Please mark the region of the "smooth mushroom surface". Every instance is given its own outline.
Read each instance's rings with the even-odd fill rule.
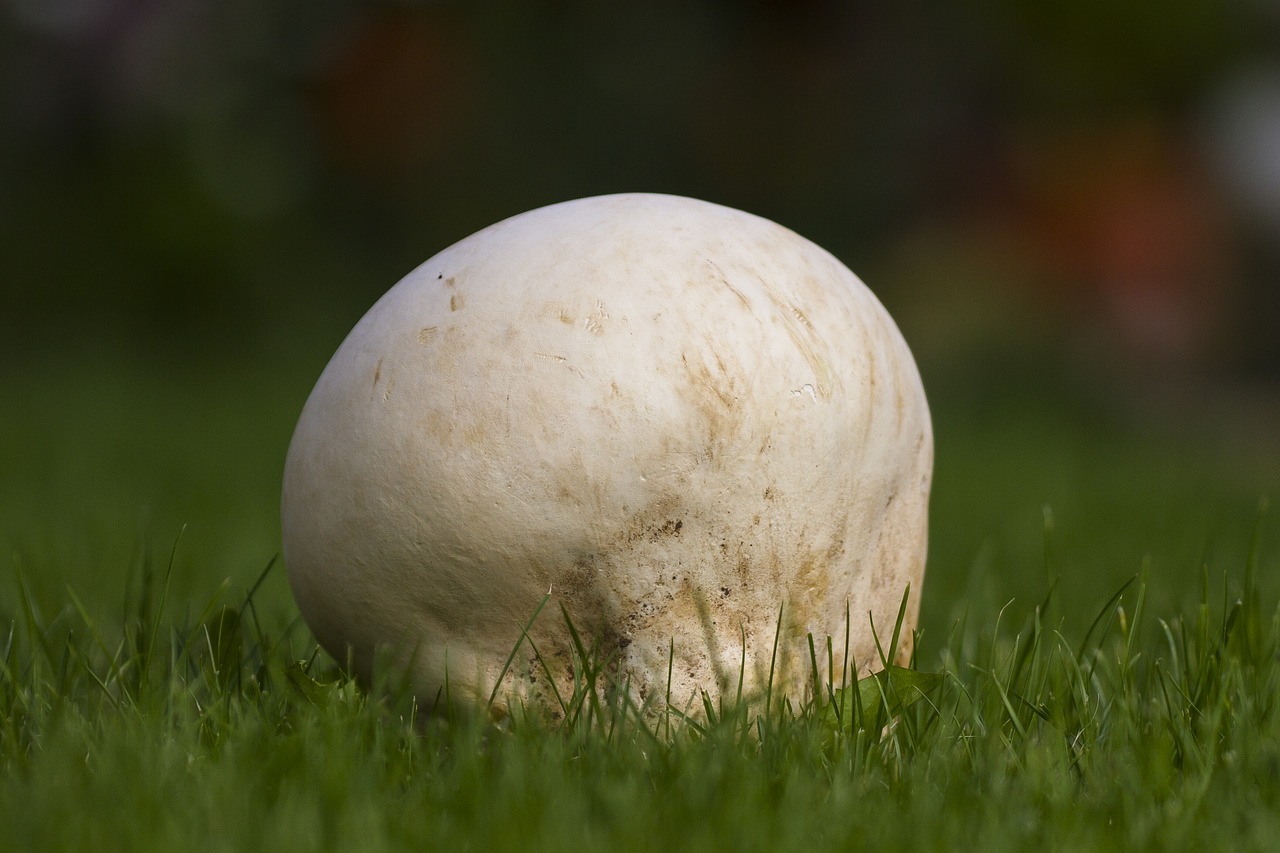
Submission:
[[[287,455],[282,502],[283,553],[298,607],[324,648],[367,680],[377,659],[402,670],[427,708],[443,700],[447,676],[451,701],[485,704],[497,686],[496,714],[514,700],[554,707],[549,677],[572,692],[572,646],[561,606],[588,645],[595,641],[606,673],[649,707],[666,700],[683,709],[705,689],[713,699],[761,692],[773,671],[771,694],[803,701],[813,682],[807,636],[813,635],[824,682],[830,636],[836,670],[863,673],[880,669],[871,620],[886,649],[908,583],[911,591],[897,659],[908,657],[925,563],[933,446],[928,406],[912,355],[891,318],[866,286],[830,253],[772,221],[715,204],[674,196],[624,193],[547,206],[497,223],[438,253],[390,289],[355,326],[324,370],[304,407]],[[522,641],[522,630],[548,594],[549,600]]]

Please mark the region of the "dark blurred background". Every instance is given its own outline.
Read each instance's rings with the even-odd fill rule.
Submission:
[[[194,588],[204,576],[251,577],[279,545],[274,505],[285,444],[309,385],[357,317],[402,275],[446,245],[503,217],[569,198],[635,189],[695,196],[768,216],[828,248],[865,279],[898,320],[922,367],[939,436],[927,624],[944,630],[950,601],[988,567],[999,597],[1041,589],[1044,573],[1087,568],[1104,580],[1079,584],[1086,603],[1153,551],[1174,579],[1196,574],[1224,540],[1230,557],[1245,550],[1258,497],[1280,494],[1280,4],[1274,0],[1070,0],[869,3],[804,0],[357,2],[353,0],[0,0],[0,470],[6,541],[18,561],[77,577],[122,575],[149,546],[165,551],[186,522]],[[1060,556],[1040,556],[1046,504],[1056,520]],[[1050,562],[1020,587],[1030,554]]]

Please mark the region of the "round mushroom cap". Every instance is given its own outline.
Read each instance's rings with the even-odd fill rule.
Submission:
[[[675,196],[624,193],[547,206],[497,223],[438,253],[389,290],[356,325],[323,371],[304,408],[288,451],[281,502],[284,557],[297,604],[321,645],[367,680],[379,659],[405,673],[420,702],[429,707],[445,698],[503,709],[511,699],[554,706],[553,690],[572,692],[575,646],[565,616],[595,656],[592,665],[643,704],[688,702],[764,692],[801,701],[814,682],[808,637],[817,645],[820,684],[828,678],[826,644],[830,636],[836,679],[881,668],[872,624],[885,650],[910,584],[897,659],[908,656],[925,562],[933,446],[928,408],[917,368],[897,327],[866,285],[825,250],[769,220],[714,204]]]

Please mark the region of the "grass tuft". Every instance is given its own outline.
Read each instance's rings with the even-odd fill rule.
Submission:
[[[1059,615],[1060,580],[1051,576],[1044,599],[1018,618],[1014,605],[958,620],[936,659],[894,665],[905,627],[906,597],[887,638],[874,625],[881,670],[866,678],[832,670],[838,638],[809,638],[813,697],[779,696],[771,674],[761,697],[742,696],[743,669],[729,701],[704,694],[697,717],[668,705],[656,718],[638,708],[602,644],[584,635],[562,611],[572,643],[571,691],[555,693],[556,720],[518,706],[498,725],[483,715],[424,714],[440,697],[413,698],[405,689],[363,690],[319,650],[297,618],[263,616],[253,601],[275,561],[238,597],[221,586],[193,616],[175,619],[167,591],[173,558],[160,578],[145,568],[117,624],[95,617],[70,587],[58,612],[42,613],[20,568],[15,574],[17,606],[0,625],[0,816],[19,849],[171,847],[217,836],[228,847],[401,849],[408,846],[565,849],[567,845],[764,849],[837,843],[951,846],[959,836],[986,845],[1078,848],[1215,846],[1224,838],[1262,838],[1280,823],[1280,608],[1263,606],[1259,525],[1238,587],[1225,577],[1219,590],[1204,569],[1198,600],[1184,610],[1152,614],[1148,564],[1105,600],[1082,635],[1073,639]],[[550,667],[530,638],[528,622],[507,667],[526,642],[541,667]]]

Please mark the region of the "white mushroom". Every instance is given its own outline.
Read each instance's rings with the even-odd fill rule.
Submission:
[[[414,270],[374,305],[340,346],[309,396],[289,449],[283,487],[283,548],[300,611],[325,648],[367,678],[380,649],[407,672],[421,702],[439,699],[447,676],[453,700],[485,701],[517,645],[521,646],[498,694],[546,701],[546,675],[534,662],[533,644],[560,680],[570,679],[571,644],[557,605],[563,605],[584,637],[600,639],[611,668],[645,702],[735,693],[742,670],[747,693],[765,688],[776,646],[772,693],[801,698],[812,681],[807,635],[814,636],[823,678],[830,635],[837,674],[844,671],[846,629],[852,670],[879,669],[869,615],[886,646],[906,586],[912,587],[899,660],[908,653],[925,561],[933,441],[926,400],[911,354],[887,312],[860,280],[828,252],[773,222],[714,204],[668,195],[624,194],[566,202],[515,216],[456,243]],[[522,644],[522,628],[549,591],[551,600]]]

